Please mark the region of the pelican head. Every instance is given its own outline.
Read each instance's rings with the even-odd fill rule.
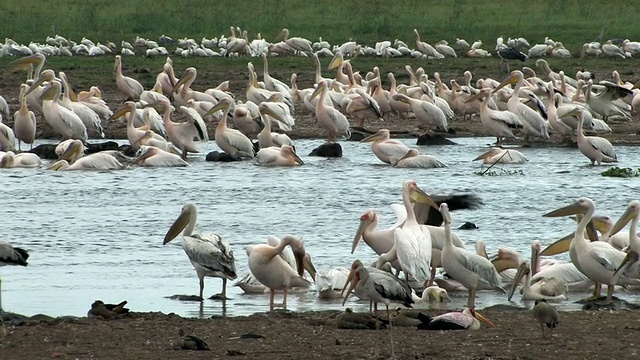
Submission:
[[[333,58],[332,59],[328,67],[328,70],[332,70],[338,68],[344,61],[343,55],[341,52],[337,52]]]
[[[519,70],[515,70],[511,72],[511,73],[508,77],[493,90],[493,93],[497,92],[497,91],[506,86],[515,84],[519,81],[521,81],[524,77],[523,73]]]
[[[298,156],[294,149],[291,145],[282,145],[281,148],[281,152],[284,157],[291,159],[297,164],[302,165],[304,165],[304,161]]]
[[[282,241],[289,245],[291,248],[295,258],[298,275],[302,277],[305,270],[309,273],[313,280],[315,281],[316,274],[316,270],[311,260],[310,255],[306,253],[303,242],[299,239],[291,235],[287,235],[281,239]]]
[[[360,260],[356,260],[351,264],[350,272],[345,283],[345,285],[341,293],[344,297],[342,305],[346,304],[346,299],[348,298],[352,291],[360,280],[362,276],[361,275],[361,271],[366,271],[363,264]]]
[[[121,66],[121,57],[120,55],[116,55],[115,58],[114,66],[114,70],[117,70],[118,66]]]
[[[132,101],[126,101],[121,108],[120,108],[112,115],[110,119],[117,119],[127,114],[135,111],[136,107],[135,103]]]
[[[197,71],[195,67],[190,67],[184,70],[184,72],[180,79],[176,82],[173,88],[172,93],[177,93],[178,89],[189,81],[195,78],[197,74]]]
[[[132,148],[139,145],[139,149],[136,153],[136,157],[131,163],[132,166],[140,163],[153,156],[158,154],[158,148],[151,146],[142,145],[145,141],[153,137],[153,135],[149,136],[148,134],[153,134],[153,131],[147,131],[147,133],[136,141],[132,146]]]
[[[85,147],[81,140],[73,140],[68,146],[64,152],[60,155],[60,160],[66,160],[67,162],[73,160],[71,159],[77,158],[76,156],[85,151]]]
[[[269,102],[263,102],[258,105],[259,111],[261,114],[270,116],[278,120],[278,121],[285,122],[285,121],[281,115],[277,112],[272,109]]]
[[[376,133],[362,139],[361,142],[374,142],[388,140],[390,137],[390,131],[387,129],[379,129]]]
[[[466,308],[463,310],[463,314],[474,317],[474,318],[483,322],[492,328],[496,328],[496,325],[494,324],[488,319],[473,309]]]
[[[521,281],[523,277],[531,272],[531,268],[530,264],[528,260],[524,260],[519,266],[511,286],[510,290],[508,294],[508,301],[511,301],[511,299],[518,285]]]
[[[54,80],[56,80],[55,74],[53,70],[48,69],[43,71],[42,71],[39,76],[33,83],[25,94],[25,96],[36,90],[40,85],[46,82],[50,82]]]
[[[446,203],[441,203],[439,207],[439,210],[443,218],[443,222],[450,225],[451,223],[451,217],[448,206]]]
[[[543,215],[545,217],[560,217],[579,214],[583,215],[587,213],[587,211],[591,209],[595,209],[595,203],[590,198],[582,197],[574,203]]]
[[[174,239],[192,222],[192,218],[196,216],[196,212],[197,212],[195,204],[191,203],[186,203],[182,208],[181,213],[171,226],[166,234],[164,238],[163,245],[168,243]]]
[[[0,168],[10,168],[14,166],[15,160],[15,154],[11,151],[9,151],[4,154],[0,160]]]
[[[360,220],[360,224],[352,242],[352,247],[351,254],[353,254],[360,240],[364,235],[364,233],[369,226],[377,219],[377,215],[375,211],[368,211],[361,215]]]
[[[474,101],[483,99],[486,97],[490,97],[491,95],[491,89],[487,88],[483,88],[479,90],[478,93],[472,96],[464,102],[467,103],[469,103]]]
[[[325,80],[319,84],[313,92],[310,97],[310,100],[312,100],[319,95],[322,91],[328,87],[327,83],[330,81]]]
[[[207,112],[204,116],[212,115],[213,114],[220,110],[223,110],[223,114],[227,114],[232,104],[230,99],[225,97],[226,98],[221,99],[219,103],[217,104]]]
[[[428,194],[418,187],[416,182],[413,180],[406,180],[403,184],[403,188],[408,191],[411,202],[424,204],[434,207],[432,208],[438,209],[438,206]],[[445,203],[446,210],[449,217],[449,223],[451,222],[450,217],[448,213],[448,208]],[[443,213],[443,219],[445,216]]]
[[[409,104],[410,102],[410,97],[404,94],[397,93],[399,94],[393,94],[393,100],[398,101]]]
[[[520,257],[515,252],[508,249],[499,249],[497,256],[491,260],[491,262],[498,272],[504,271],[504,270],[518,267],[520,263]]]
[[[449,296],[447,290],[441,288],[436,285],[432,286],[430,286],[424,289],[423,293],[423,297],[424,297],[426,293],[428,299],[432,299],[432,298],[438,303],[448,300],[450,302],[452,302],[452,300]]]
[[[58,161],[57,161],[48,167],[48,170],[58,171],[60,170],[64,170],[70,166],[67,160],[60,160]]]
[[[610,235],[614,235],[624,228],[632,219],[637,218],[640,210],[640,201],[636,200],[632,200],[629,204],[627,208],[623,214],[613,226],[610,231]]]

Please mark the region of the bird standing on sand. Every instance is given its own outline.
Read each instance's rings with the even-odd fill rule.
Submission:
[[[544,327],[544,325],[551,329],[555,328],[558,324],[558,313],[555,307],[547,303],[546,299],[539,299],[541,300],[536,300],[533,309],[533,314],[535,318],[539,321],[542,332],[543,338],[546,338]]]

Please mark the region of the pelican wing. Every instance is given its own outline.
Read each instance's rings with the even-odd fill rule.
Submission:
[[[477,274],[480,278],[482,280],[493,286],[498,287],[501,283],[499,275],[491,262],[487,259],[483,257],[465,250],[457,251],[458,256],[457,257],[458,261],[467,269]]]
[[[346,131],[349,129],[349,124],[345,116],[337,110],[334,108],[328,108],[331,121],[335,125],[337,129],[341,130]]]
[[[364,91],[363,90],[358,88],[355,91],[364,101],[366,105],[372,109],[376,114],[377,117],[380,118],[382,117],[382,113],[378,103],[377,102],[377,101]]]
[[[388,140],[378,143],[377,146],[378,150],[385,154],[387,157],[392,158],[399,159],[405,156],[409,150],[409,148],[401,142],[396,140]]]
[[[200,114],[194,109],[189,107],[184,106],[180,106],[180,110],[188,117],[189,121],[193,123],[195,128],[198,133],[199,139],[202,141],[209,141],[208,133],[207,130],[206,125]]]
[[[553,297],[556,296],[565,295],[568,291],[567,285],[559,279],[554,278],[550,278],[540,282],[540,291],[542,295]]]
[[[531,281],[533,283],[547,279],[554,278],[566,284],[569,284],[587,280],[589,279],[577,269],[573,263],[568,262],[566,263],[560,263],[545,267],[537,273],[533,275]]]
[[[626,254],[618,250],[617,250],[610,246],[611,247],[606,248],[600,247],[595,248],[591,247],[589,253],[590,257],[594,259],[607,270],[611,271],[615,271],[622,262]]]
[[[606,81],[600,81],[599,84],[604,86],[606,95],[612,98],[610,100],[614,100],[634,95],[632,91],[626,88],[620,86],[612,82]]]
[[[226,240],[222,239],[219,235],[211,233],[212,234],[195,234],[191,236],[185,236],[183,246],[185,252],[191,261],[211,271],[222,272],[232,278],[236,276],[235,260],[232,249]]]
[[[517,128],[522,129],[524,126],[521,122],[516,115],[508,111],[493,111],[491,114],[491,118],[495,121],[503,123],[510,128]]]
[[[252,142],[248,137],[238,130],[234,129],[227,128],[222,135],[229,144],[239,151],[252,156],[254,155],[254,151]]]
[[[144,91],[144,87],[136,80],[132,78],[128,77],[124,77],[124,80],[129,88],[131,88],[133,92],[135,92],[138,96]]]
[[[607,139],[599,137],[594,136],[586,137],[587,142],[595,149],[599,151],[603,154],[613,159],[617,159],[617,156],[614,150],[613,146]]]
[[[406,266],[406,271],[419,281],[427,281],[430,277],[430,272],[432,249],[431,244],[430,233],[424,233],[421,231],[414,233],[408,229],[396,228],[394,231],[394,239],[397,249],[398,260],[403,266],[404,271]]]
[[[124,165],[119,162],[115,157],[107,153],[100,152],[85,156],[79,159],[71,165],[70,169],[97,170],[114,170],[123,169]]]

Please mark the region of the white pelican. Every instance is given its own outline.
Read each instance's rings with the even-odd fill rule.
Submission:
[[[272,122],[270,114],[270,110],[267,106],[263,106],[267,104],[266,102],[259,105],[261,114],[260,118],[264,125],[264,128],[259,132],[257,136],[260,149],[261,148],[265,148],[273,146],[278,146],[287,145],[294,146],[293,141],[286,134],[282,134],[275,132],[271,132],[271,126]]]
[[[259,114],[267,114],[272,116],[272,125],[281,130],[286,131],[290,131],[295,124],[295,118],[291,114],[289,106],[287,103],[283,102],[284,99],[280,93],[274,93],[271,97],[257,106]]]
[[[524,276],[521,300],[537,300],[544,299],[548,301],[560,302],[566,300],[566,296],[565,295],[568,290],[567,285],[560,280],[553,278],[544,280],[531,284],[531,266],[530,262],[525,260],[520,265],[517,272],[508,295],[508,299],[510,300],[517,286]]]
[[[228,242],[215,233],[209,233],[199,234],[193,233],[196,224],[197,216],[197,209],[195,204],[191,203],[186,203],[182,208],[180,215],[170,227],[164,238],[163,244],[167,244],[182,232],[183,236],[182,246],[194,268],[199,279],[199,297],[203,300],[204,282],[204,276],[223,278],[222,293],[222,299],[226,301],[226,285],[227,279],[235,280],[236,276],[235,260],[233,252]]]
[[[640,239],[637,233],[637,227],[640,216],[640,201],[636,200],[632,200],[623,214],[613,226],[611,230],[611,234],[615,234],[623,228],[627,223],[631,222],[629,230],[629,243],[628,252],[623,262],[618,269],[618,271],[626,266],[628,270],[623,271],[630,276],[640,277],[640,268],[638,263],[640,251]]]
[[[414,33],[416,34],[416,41],[415,39],[416,49],[428,57],[438,59],[444,58],[444,55],[440,54],[434,47],[429,44],[425,42],[421,41],[419,33],[417,29],[414,29]]]
[[[145,102],[150,105],[152,105],[162,100],[169,101],[169,98],[163,94],[162,88],[162,84],[160,82],[156,82],[151,90],[144,90],[140,95],[140,100]]]
[[[392,96],[395,101],[401,101],[410,104],[415,117],[428,127],[428,129],[434,126],[441,130],[447,131],[448,127],[448,123],[445,114],[437,105],[430,101],[412,98],[404,94],[399,93]]]
[[[318,271],[315,280],[315,285],[317,297],[321,299],[333,299],[342,298],[341,293],[345,286],[350,270],[343,267],[337,267]]]
[[[219,110],[223,110],[223,115],[217,126],[215,133],[215,140],[217,145],[226,153],[233,157],[248,158],[254,158],[254,151],[253,144],[249,138],[241,132],[227,127],[227,120],[229,108],[231,107],[231,100],[224,98],[206,114],[208,115],[214,113]]]
[[[174,84],[173,95],[175,104],[179,106],[187,106],[188,100],[192,99],[196,101],[207,101],[215,104],[219,101],[214,97],[204,92],[192,90],[191,87],[197,76],[197,70],[193,67],[188,67],[184,72],[180,79]]]
[[[272,246],[268,244],[262,244],[252,245],[248,251],[248,256],[249,268],[254,277],[265,286],[270,289],[270,312],[274,307],[274,296],[276,290],[283,290],[284,294],[283,306],[286,308],[287,292],[290,288],[296,287],[309,288],[311,283],[302,277],[304,269],[315,275],[315,270],[309,258],[305,256],[304,246],[300,240],[290,235],[286,235],[277,246]],[[286,246],[290,246],[296,259],[297,271],[292,268],[280,255]]]
[[[266,53],[262,53],[263,63],[263,78],[265,85],[265,89],[272,91],[276,91],[282,94],[283,97],[289,97],[288,102],[293,102],[293,100],[290,93],[291,89],[287,84],[281,81],[270,76],[269,71],[267,55]]]
[[[43,114],[45,119],[53,128],[53,129],[65,139],[78,139],[85,141],[88,139],[86,127],[80,118],[72,111],[60,105],[59,101],[61,93],[61,83],[56,80],[49,82],[47,89],[43,95]],[[31,92],[32,87],[28,92]]]
[[[481,326],[480,320],[492,328],[497,327],[492,322],[476,311],[472,308],[467,307],[461,312],[451,312],[436,316],[431,318],[421,313],[419,313],[418,317],[422,323],[418,325],[418,330],[479,330]]]
[[[549,305],[545,299],[540,299],[535,301],[535,304],[533,310],[533,314],[540,324],[541,330],[544,339],[545,335],[544,325],[551,329],[555,328],[558,324],[558,312],[553,306]]]
[[[474,161],[483,160],[483,164],[487,164],[491,165],[496,164],[523,164],[529,161],[520,151],[513,149],[505,149],[498,147],[491,147],[490,149],[472,160]]]
[[[376,267],[380,268],[385,262],[389,262],[397,259],[403,271],[407,277],[411,276],[426,287],[432,279],[431,274],[431,268],[432,246],[430,232],[423,232],[415,217],[412,201],[423,203],[435,207],[437,206],[429,196],[419,188],[414,180],[406,180],[403,184],[402,198],[407,216],[404,224],[400,227],[394,229],[394,245],[390,251],[379,256]]]
[[[319,95],[319,100],[316,106],[315,113],[318,124],[328,132],[328,142],[330,143],[335,142],[338,136],[344,136],[347,140],[351,135],[349,128],[349,123],[344,114],[341,113],[333,107],[326,105],[325,100],[328,87],[334,88],[335,81],[331,81],[328,85],[329,81],[325,81],[318,85],[317,89],[311,94],[310,99],[313,99]]]
[[[299,37],[289,37],[289,31],[287,28],[283,28],[277,38],[280,36],[282,36],[285,43],[292,48],[297,51],[307,53],[309,55],[313,53],[312,42],[307,39]]]
[[[375,133],[361,140],[361,142],[372,142],[371,148],[373,153],[383,162],[388,164],[392,164],[392,159],[402,159],[410,149],[403,143],[401,141],[390,138],[390,131],[387,129],[380,129]]]
[[[167,132],[167,136],[174,146],[181,150],[183,160],[186,160],[187,152],[198,153],[194,140],[196,138],[203,140],[209,138],[205,134],[206,129],[202,129],[200,123],[192,119],[185,122],[178,123],[171,121],[171,115],[173,111],[173,108],[170,103],[163,101],[159,102],[164,108],[163,121]]]
[[[412,292],[412,296],[413,300],[417,303],[419,302],[423,302],[427,303],[434,302],[438,303],[443,302],[447,300],[451,302],[453,300],[449,296],[447,290],[443,289],[436,285],[432,285],[425,288],[422,293],[420,297],[416,295]]]
[[[63,89],[61,101],[61,105],[75,113],[82,121],[86,128],[91,128],[103,139],[105,136],[101,123],[100,118],[97,113],[87,106],[80,102],[71,100],[70,93],[72,90],[70,85],[64,72],[59,72],[59,76],[62,81]]]
[[[484,97],[484,100],[480,108],[480,119],[483,125],[492,135],[496,136],[497,140],[496,145],[500,146],[502,142],[502,138],[507,136],[511,138],[516,138],[512,131],[516,129],[522,129],[524,125],[521,122],[516,115],[508,111],[502,111],[494,110],[489,108],[489,102],[491,99],[491,89],[483,88],[478,93],[467,100],[467,103]]]
[[[609,163],[616,163],[618,162],[616,154],[612,144],[605,138],[594,136],[585,136],[583,132],[583,113],[580,111],[574,111],[578,116],[577,134],[576,132],[578,147],[582,154],[586,156],[591,161],[591,165],[595,165],[596,161],[599,166],[602,162]]]
[[[371,276],[369,270],[362,265],[357,259],[352,266],[345,287],[349,284],[349,288],[344,296],[343,307],[352,290],[365,294],[375,304],[374,311],[374,315],[377,319],[377,303],[381,302],[385,304],[388,319],[391,319],[389,308],[390,301],[401,301],[406,307],[410,307],[414,301],[411,296],[411,290],[407,285],[392,277],[375,277]],[[392,357],[395,357],[393,341],[391,337],[391,345]],[[392,327],[390,322],[389,332],[392,338]]]
[[[144,87],[140,83],[140,82],[130,77],[124,76],[122,72],[122,60],[120,55],[115,55],[115,66],[114,66],[116,73],[115,77],[117,88],[123,93],[127,96],[127,100],[135,100],[139,99],[140,95],[144,90]]]
[[[11,151],[15,150],[16,137],[13,130],[7,125],[2,123],[2,115],[0,115],[0,150],[5,151]]]
[[[21,143],[24,142],[30,145],[30,149],[32,149],[36,134],[36,118],[34,113],[28,109],[25,95],[29,87],[29,86],[23,83],[20,87],[20,93],[19,97],[20,101],[20,109],[14,113],[14,133],[18,141],[18,149],[21,150]]]
[[[126,168],[116,157],[118,152],[112,152],[104,151],[83,156],[81,156],[84,152],[84,147],[80,141],[75,141],[69,145],[60,157],[62,159],[49,166],[48,170],[118,170]],[[78,159],[70,164],[71,159]]]
[[[143,144],[167,150],[171,149],[171,147],[163,137],[150,130],[144,130],[141,128],[136,128],[134,125],[134,121],[136,109],[135,103],[131,101],[128,101],[124,103],[123,107],[119,109],[113,114],[112,118],[118,118],[122,116],[125,116],[127,123],[127,137],[133,149],[136,150],[138,146]],[[145,112],[152,108],[145,108]]]
[[[481,284],[486,285],[504,292],[500,287],[500,281],[498,273],[496,269],[490,261],[484,257],[460,248],[454,246],[452,242],[451,233],[451,216],[446,202],[440,205],[440,211],[443,217],[445,230],[445,242],[443,247],[441,260],[444,270],[453,278],[461,283],[469,292],[467,307],[473,312],[475,308],[475,296],[477,288]]]
[[[153,146],[141,145],[136,154],[137,156],[131,163],[131,165],[136,165],[146,167],[183,167],[190,165],[178,155],[166,151],[157,147]]]
[[[607,242],[597,241],[592,242],[585,238],[585,230],[588,225],[593,226],[591,220],[595,212],[596,207],[594,201],[588,198],[582,197],[575,203],[545,214],[546,217],[556,217],[579,214],[583,214],[583,217],[579,223],[569,247],[569,255],[572,263],[591,280],[599,284],[606,284],[608,288],[605,304],[611,304],[614,287],[620,280],[623,283],[629,283],[623,274],[617,273],[616,269],[620,267],[626,254],[621,251],[616,249]]]
[[[304,163],[296,153],[292,146],[288,145],[283,145],[279,147],[274,146],[260,149],[254,159],[254,164],[262,166],[289,166],[304,165]]]
[[[391,159],[393,167],[404,168],[439,168],[448,167],[444,163],[439,160],[434,156],[430,155],[420,155],[417,149],[410,149],[402,158],[398,159]]]
[[[353,240],[351,253],[353,254],[361,239],[378,255],[389,252],[394,244],[394,230],[403,224],[405,219],[406,215],[400,216],[404,211],[404,206],[399,204],[392,204],[391,206],[398,219],[395,224],[384,230],[377,230],[378,220],[378,215],[376,211],[368,211],[362,214],[360,218],[360,224]],[[399,271],[401,268],[397,261],[391,262],[392,267]]]
[[[606,122],[609,116],[618,115],[630,120],[627,109],[622,109],[616,105],[615,100],[622,99],[628,96],[633,96],[633,92],[630,90],[613,83],[606,81],[601,81],[598,85],[594,85],[592,80],[590,78],[587,82],[587,88],[585,92],[586,102],[592,111],[601,115]],[[592,92],[592,88],[597,86],[600,91],[596,93]]]
[[[0,266],[7,266],[11,265],[16,266],[28,266],[27,259],[29,258],[29,254],[26,250],[19,247],[15,247],[8,243],[0,240]],[[3,313],[2,306],[1,295],[1,291],[0,292],[0,313]],[[1,290],[1,278],[0,280],[0,290]]]
[[[12,151],[8,151],[1,157],[0,162],[0,168],[12,168],[16,167],[25,168],[35,168],[41,166],[41,159],[36,154],[30,153],[22,153],[16,154]]]

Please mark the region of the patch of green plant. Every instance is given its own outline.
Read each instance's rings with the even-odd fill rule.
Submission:
[[[508,170],[504,169],[496,170],[490,170],[486,169],[488,170],[474,172],[475,175],[484,176],[507,176],[518,175],[523,176],[525,175],[524,171],[520,169],[518,170]]]
[[[615,177],[625,178],[632,177],[640,177],[640,168],[639,168],[635,170],[631,168],[627,168],[613,167],[606,170],[601,173],[602,176]]]

